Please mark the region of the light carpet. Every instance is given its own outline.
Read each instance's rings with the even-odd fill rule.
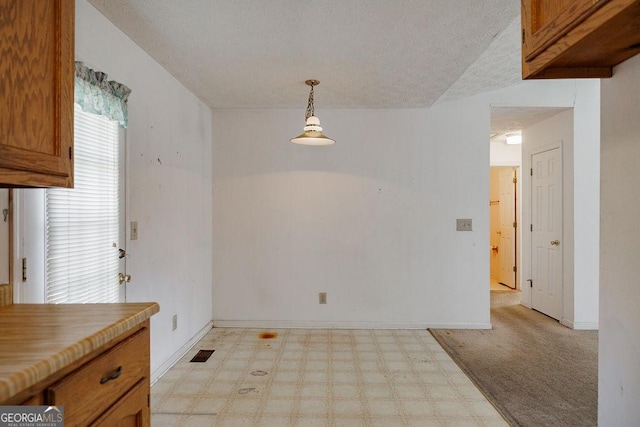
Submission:
[[[431,330],[432,335],[502,414],[512,426],[597,426],[597,331],[578,331],[567,328],[545,315],[520,305],[505,305],[495,304],[496,298],[505,299],[508,295],[496,295],[492,292],[491,320],[493,325],[493,330]]]

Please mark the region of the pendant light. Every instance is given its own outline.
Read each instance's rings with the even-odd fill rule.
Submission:
[[[291,139],[290,142],[303,145],[313,145],[317,146],[334,144],[336,142],[323,134],[319,119],[314,114],[314,86],[320,85],[318,80],[306,80],[305,83],[311,87],[305,117],[306,123],[303,133]]]

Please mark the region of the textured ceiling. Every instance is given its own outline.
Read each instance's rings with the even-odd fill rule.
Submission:
[[[489,46],[476,60],[448,89],[438,100],[437,103],[474,95],[479,93],[498,89],[522,82],[521,71],[520,30],[521,26],[519,14],[502,33],[495,37]]]
[[[519,131],[523,129],[547,119],[569,109],[561,107],[491,107],[491,122],[490,133],[493,137],[490,139],[494,142],[505,142],[505,134]]]
[[[417,108],[515,84],[520,81],[519,36],[519,2],[511,0],[144,0],[88,0],[100,11],[211,108],[305,108],[308,92],[303,80],[313,78],[321,81],[315,96],[317,108]]]

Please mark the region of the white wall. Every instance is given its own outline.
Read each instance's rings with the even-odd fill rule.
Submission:
[[[129,126],[127,130],[129,185],[128,219],[138,221],[139,240],[127,242],[128,260],[127,271],[132,277],[127,296],[127,301],[157,301],[162,309],[151,321],[151,363],[152,377],[156,377],[176,358],[180,351],[210,323],[212,307],[211,232],[212,226],[211,203],[211,111],[158,64],[84,0],[76,1],[76,58],[92,68],[106,72],[110,78],[120,81],[133,89],[129,101]],[[178,314],[178,329],[172,333],[172,317]]]
[[[601,195],[600,278],[599,390],[599,426],[640,426],[640,312],[639,306],[640,302],[640,265],[638,261],[640,254],[640,228],[636,225],[640,214],[640,170],[638,166],[640,154],[640,56],[636,56],[615,68],[613,78],[602,81]]]
[[[488,219],[473,232],[455,234],[455,218],[489,216],[480,209],[464,209],[456,194],[465,187],[464,176],[473,173],[462,166],[476,156],[489,158],[486,144],[471,144],[463,138],[456,139],[442,156],[461,158],[461,165],[447,169],[430,152],[439,136],[427,139],[425,110],[345,110],[317,111],[327,134],[338,141],[331,147],[301,147],[287,142],[301,127],[303,111],[215,111],[214,118],[214,319],[215,325],[390,327],[461,326],[487,326],[488,310],[470,304],[460,283],[470,282],[481,267],[470,255],[488,233]],[[476,199],[488,200],[488,189],[474,181]],[[488,298],[488,285],[472,290],[474,299]],[[448,278],[438,290],[428,286],[442,277],[445,269]],[[446,305],[458,307],[469,316],[452,315]],[[327,292],[328,305],[318,305],[318,292]],[[442,263],[440,253],[446,253],[450,263]],[[481,273],[488,280],[488,265]],[[465,154],[465,145],[474,147]]]
[[[600,200],[598,196],[600,192],[600,81],[581,80],[577,82],[576,101],[574,105],[573,184],[573,194],[574,214],[573,218],[574,236],[574,309],[573,328],[578,329],[599,329],[599,290]]]
[[[502,141],[490,141],[490,166],[519,166],[521,163],[522,149],[522,145],[509,145]]]
[[[288,139],[299,131],[303,111],[214,111],[214,325],[382,327],[487,327],[489,323],[489,209],[489,143],[490,106],[532,106],[571,107],[577,102],[598,102],[577,97],[577,93],[596,82],[537,81],[422,110],[318,110],[326,133],[337,140],[337,145],[328,147],[302,147],[289,144]],[[455,218],[473,218],[474,232],[455,232]],[[318,305],[318,292],[328,292],[328,305]]]

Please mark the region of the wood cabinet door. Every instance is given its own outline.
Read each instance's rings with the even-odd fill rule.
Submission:
[[[522,0],[523,55],[525,60],[529,62],[573,28],[578,25],[609,0]]]
[[[119,426],[120,427],[146,427],[150,425],[150,410],[149,405],[150,387],[148,379],[144,379],[135,386],[104,414],[92,424],[95,427]]]
[[[74,79],[74,0],[1,0],[0,8],[0,186],[73,186],[73,111]]]

